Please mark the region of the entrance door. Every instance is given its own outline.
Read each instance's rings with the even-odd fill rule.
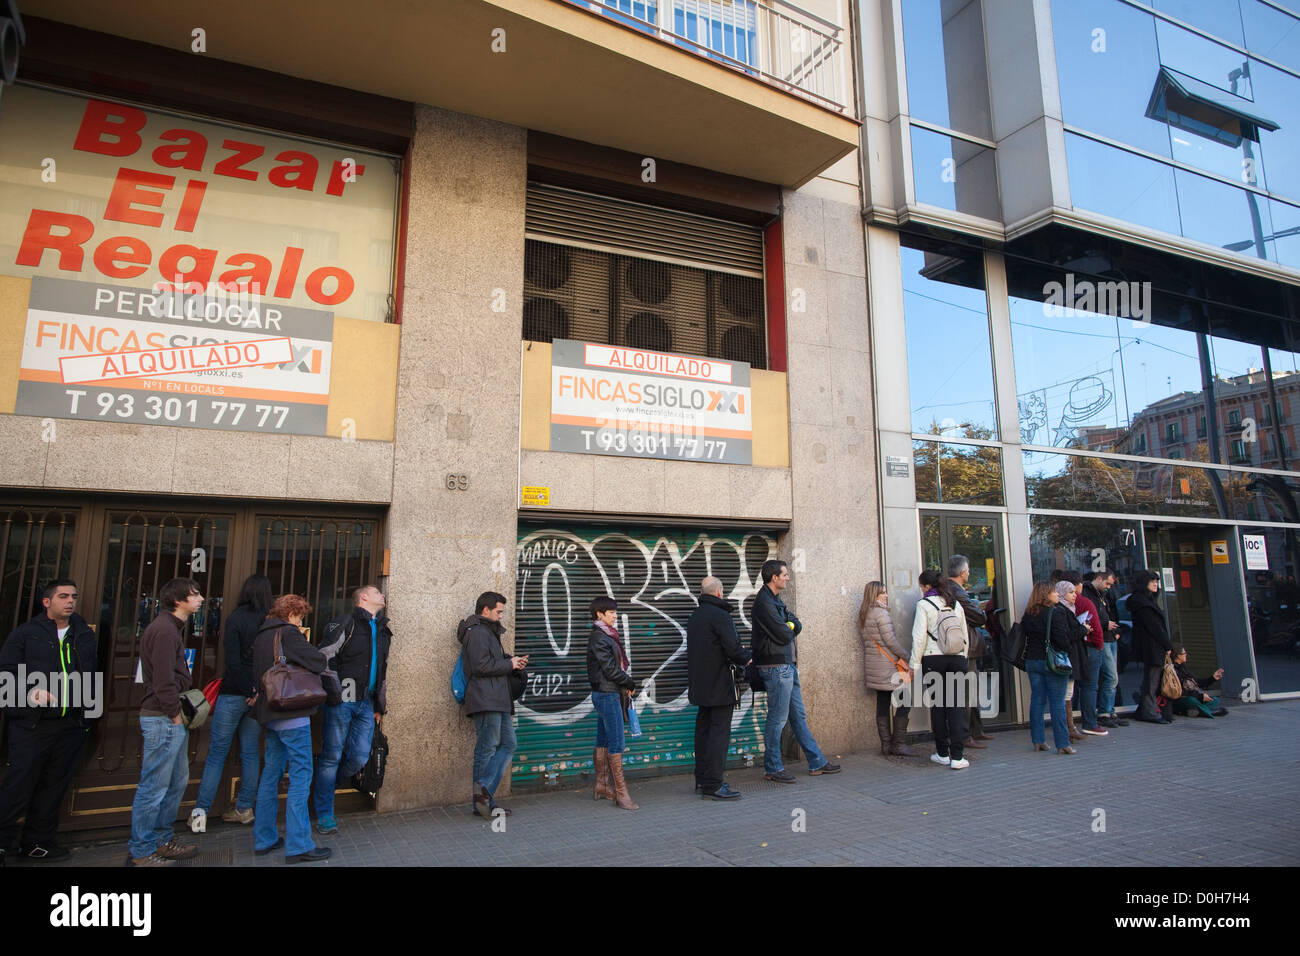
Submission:
[[[946,573],[949,559],[954,554],[964,555],[969,561],[971,575],[966,587],[968,594],[990,617],[990,625],[981,629],[988,652],[976,662],[973,658],[969,666],[989,675],[997,675],[997,716],[984,718],[990,724],[1015,722],[1015,670],[1004,662],[1000,650],[1001,635],[1009,631],[1011,620],[1008,604],[1001,517],[996,515],[933,511],[921,511],[922,566]]]
[[[1199,679],[1222,667],[1226,671],[1219,687],[1230,697],[1240,696],[1243,679],[1254,676],[1245,611],[1242,572],[1232,526],[1148,523],[1144,524],[1148,568],[1162,574],[1160,602],[1165,610],[1172,642],[1186,647],[1189,667]],[[1129,696],[1140,680],[1140,668],[1134,667],[1129,681],[1120,680]]]

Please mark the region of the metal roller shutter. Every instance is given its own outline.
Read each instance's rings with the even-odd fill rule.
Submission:
[[[689,772],[693,769],[695,708],[687,702],[685,625],[696,605],[700,580],[710,574],[721,578],[743,643],[748,647],[750,614],[762,563],[778,552],[774,532],[714,532],[701,529],[593,526],[562,524],[520,525],[515,613],[515,653],[530,655],[528,690],[515,708],[518,746],[513,759],[512,780],[514,787],[575,784],[590,780],[596,725],[586,673],[586,645],[591,623],[586,605],[602,593],[619,601],[619,626],[638,686],[648,689],[648,701],[642,708],[642,737],[628,739],[624,765],[631,774]],[[761,761],[766,696],[746,694],[734,718],[728,762],[733,767]]]

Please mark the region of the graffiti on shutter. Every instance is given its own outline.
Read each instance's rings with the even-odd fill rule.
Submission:
[[[777,555],[777,541],[767,533],[713,533],[696,530],[626,529],[521,525],[519,530],[514,652],[529,655],[527,691],[516,707],[518,745],[511,770],[514,787],[578,783],[590,777],[596,729],[586,665],[587,638],[592,624],[587,608],[592,599],[603,594],[618,600],[618,627],[636,679],[642,736],[628,739],[623,765],[631,772],[685,772],[693,768],[695,707],[687,701],[686,623],[697,605],[700,582],[709,574],[720,578],[744,647],[749,647],[750,614],[763,562]],[[760,760],[767,698],[746,691],[733,719],[728,765],[743,766]]]

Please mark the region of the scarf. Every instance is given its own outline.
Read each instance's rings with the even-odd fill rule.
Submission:
[[[623,648],[622,642],[618,632],[616,629],[598,620],[593,623],[615,641],[619,653],[620,667],[625,671],[630,671],[630,662]]]

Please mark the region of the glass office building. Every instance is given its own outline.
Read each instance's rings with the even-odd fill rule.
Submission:
[[[1157,570],[1174,642],[1185,644],[1196,673],[1225,668],[1224,692],[1232,697],[1300,693],[1300,215],[1300,3],[1271,0],[1052,0],[1051,4],[969,0],[862,0],[860,16],[866,237],[872,271],[873,347],[885,570],[896,593],[956,551],[972,558],[972,588],[1010,622],[1020,616],[1032,584],[1058,569],[1117,571],[1122,624],[1132,571]],[[1121,670],[1122,704],[1129,704],[1140,675],[1132,664]],[[983,667],[1016,679],[991,656]],[[1018,718],[1009,695],[1004,719]]]

